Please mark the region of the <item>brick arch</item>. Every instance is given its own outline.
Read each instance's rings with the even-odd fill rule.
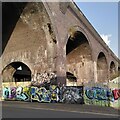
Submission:
[[[82,33],[83,33],[87,40],[90,46],[91,50],[92,51],[92,43],[90,39],[89,38],[89,37],[86,32],[83,28],[77,25],[73,26],[70,26],[68,30],[68,33],[65,38],[65,43],[64,43],[66,47],[66,45],[70,36],[73,36],[76,31],[78,31]],[[92,52],[92,53],[93,53],[94,52]],[[93,55],[92,54],[92,56],[93,56]]]
[[[85,35],[81,31],[77,31],[81,29],[76,28],[78,29],[73,29],[73,32],[72,30],[70,31],[69,32],[70,37],[68,38],[66,46],[66,70],[71,72],[72,73],[76,75],[78,80],[77,81],[79,85],[84,83],[88,83],[89,80],[93,80],[94,79],[93,76],[93,67],[92,52],[91,45],[90,47],[89,42]]]
[[[107,59],[104,53],[105,52],[99,52],[98,56],[97,57],[97,81],[100,82],[104,82],[108,80],[108,64]]]
[[[42,5],[37,5],[39,4],[39,1],[37,4],[36,2],[34,3],[25,2],[21,3],[17,2],[19,3],[12,3],[6,2],[8,3],[4,2],[2,6],[3,6],[2,13],[3,11],[2,21],[3,19],[3,31],[2,29],[3,34],[2,39],[3,37],[2,48],[2,52],[4,52],[4,50],[7,44],[9,39],[10,39],[11,35],[15,28],[17,23],[21,17],[22,14],[25,8],[28,4],[35,4],[35,6],[34,8],[30,10],[31,15],[32,14],[37,11],[35,9],[36,6],[36,9],[39,11],[43,11],[39,9],[44,9],[46,13],[43,14],[47,14],[48,18],[50,22],[48,24],[46,23],[51,30],[50,32],[55,31],[52,33],[50,34],[52,34],[56,31],[54,29],[55,27],[54,22],[51,16],[51,14],[49,10],[48,12],[49,7],[46,5],[44,5],[48,3],[40,2],[40,3]],[[25,20],[27,17],[25,19],[25,17],[24,15]]]
[[[15,26],[9,38],[7,38],[7,42],[8,41],[3,52],[2,56],[4,60],[3,59],[3,64],[9,63],[9,61],[18,60],[26,61],[31,64],[28,65],[31,66],[35,69],[36,72],[38,69],[39,73],[41,69],[47,69],[47,71],[50,67],[51,72],[54,68],[54,66],[52,66],[55,62],[51,63],[50,59],[51,60],[56,54],[54,54],[56,51],[56,39],[54,29],[54,25],[51,19],[50,12],[48,12],[48,6],[45,6],[44,3],[39,2],[31,3],[28,2],[24,7],[18,17],[16,21],[14,21]],[[34,29],[29,28],[33,25]],[[35,29],[36,25],[38,28],[38,30]],[[19,9],[16,7],[14,7],[14,9]],[[40,60],[42,60],[41,64],[39,64],[40,62]],[[39,24],[34,24],[34,22],[38,23]],[[50,61],[48,64],[47,60],[49,60]],[[8,15],[8,20],[10,19]],[[37,68],[33,66],[38,66]],[[44,67],[40,67],[39,66],[43,66]],[[19,6],[19,3],[15,3],[18,4]],[[30,22],[30,24],[27,23]],[[45,53],[42,52],[45,51]],[[7,12],[9,11],[8,9]]]
[[[110,79],[112,79],[116,72],[116,66],[113,60],[112,62],[111,60],[109,69],[110,75]]]
[[[32,71],[28,66],[28,65],[23,62],[17,61],[13,61],[15,62],[12,62],[6,65],[2,71],[2,75],[1,73],[3,81],[3,82],[20,82],[20,79],[24,79],[25,77],[25,82],[27,78],[27,81],[31,81],[31,77]],[[19,80],[17,81],[15,80],[17,79],[19,78]],[[14,77],[14,81],[13,79]]]

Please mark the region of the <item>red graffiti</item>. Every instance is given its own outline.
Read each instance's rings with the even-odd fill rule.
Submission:
[[[116,101],[119,97],[120,99],[120,89],[116,89],[112,91],[113,93],[114,98]]]

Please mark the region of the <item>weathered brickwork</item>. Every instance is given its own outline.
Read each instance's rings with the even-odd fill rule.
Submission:
[[[107,82],[111,76],[117,73],[118,69],[118,65],[120,62],[114,54],[103,41],[93,27],[89,23],[83,14],[76,6],[74,3],[61,3],[57,2],[53,3],[44,3],[41,2],[37,3],[29,3],[25,4],[23,9],[16,22],[14,22],[15,25],[13,30],[10,35],[6,32],[2,31],[4,36],[9,36],[11,37],[4,37],[3,43],[6,42],[2,55],[1,54],[2,60],[2,67],[1,71],[4,81],[7,81],[8,79],[12,79],[14,74],[17,69],[15,66],[14,62],[20,62],[28,66],[31,72],[31,78],[36,78],[37,74],[47,72],[47,73],[54,72],[57,76],[57,83],[66,84],[70,84],[68,79],[66,83],[66,72],[72,73],[77,79],[76,85],[79,86],[83,84],[87,84],[90,82]],[[22,6],[17,7],[19,3],[13,4],[9,7],[4,7],[10,4],[4,3],[3,8],[9,11],[10,9],[17,10],[21,8]],[[6,24],[11,19],[8,14],[13,14],[15,18],[17,16],[10,12],[5,15],[10,19],[6,20]],[[3,27],[7,27],[10,32],[10,26],[8,28],[4,23]],[[3,19],[5,19],[4,16],[3,14]]]

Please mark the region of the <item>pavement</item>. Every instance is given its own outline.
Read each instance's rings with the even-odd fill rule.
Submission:
[[[84,105],[78,104],[72,104],[54,103],[41,103],[35,102],[29,103],[31,102],[14,101],[3,101],[2,104],[3,117],[10,117],[17,115],[17,117],[19,117],[23,115],[24,113],[24,117],[27,117],[31,115],[31,117],[32,117],[36,116],[45,118],[48,117],[78,117],[76,118],[80,117],[84,118],[85,117],[102,117],[115,118],[120,118],[120,110],[117,110],[113,108],[109,107],[104,107],[92,105],[88,105],[82,104]],[[46,116],[46,114],[49,114],[49,116]]]

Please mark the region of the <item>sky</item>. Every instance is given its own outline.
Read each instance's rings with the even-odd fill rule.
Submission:
[[[115,55],[120,57],[118,54],[118,2],[79,2],[77,1],[76,3],[77,5],[89,21],[95,29],[103,39],[110,48],[115,54]]]

